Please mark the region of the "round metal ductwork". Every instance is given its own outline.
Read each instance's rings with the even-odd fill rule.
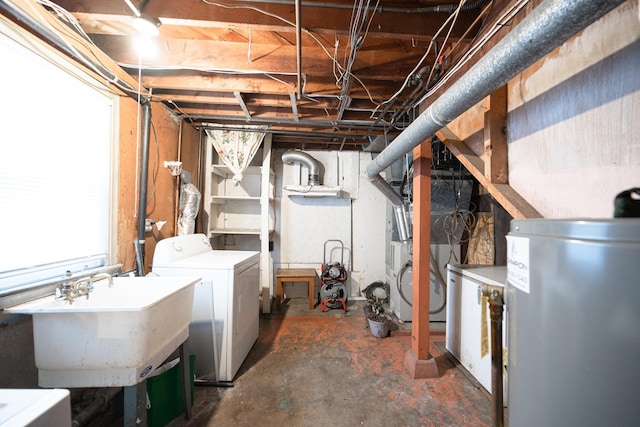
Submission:
[[[319,163],[317,160],[308,154],[301,151],[287,151],[282,155],[282,159],[283,163],[287,164],[300,163],[304,165],[309,169],[308,178],[308,185],[315,186],[320,185],[319,178],[319,169],[320,171]]]

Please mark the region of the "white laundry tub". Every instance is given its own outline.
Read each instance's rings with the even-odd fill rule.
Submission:
[[[70,390],[58,389],[12,389],[0,389],[0,424],[4,427],[46,426],[57,427],[67,427],[72,424]]]
[[[72,303],[49,296],[6,309],[5,312],[31,314],[33,318],[35,360],[39,375],[39,386],[44,387],[110,387],[135,385],[140,382],[188,338],[188,330],[192,312],[194,286],[201,278],[185,277],[124,277],[113,279],[113,286],[109,288],[107,280],[97,281],[88,298],[78,297]]]

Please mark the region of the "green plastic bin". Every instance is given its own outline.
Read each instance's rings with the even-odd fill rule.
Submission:
[[[149,427],[163,427],[185,411],[180,378],[182,374],[180,361],[179,363],[165,371],[146,380],[146,387],[148,399],[150,406],[147,411],[147,423]],[[191,380],[190,384],[191,398],[192,406],[194,399],[194,375],[195,355],[190,355],[190,376]]]

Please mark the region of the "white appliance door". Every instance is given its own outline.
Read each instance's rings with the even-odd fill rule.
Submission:
[[[455,267],[449,267],[447,291],[446,348],[479,382],[490,394],[492,390],[491,380],[491,323],[488,302],[482,298],[482,283],[465,275],[451,270]],[[503,340],[506,334],[505,319],[503,319]]]

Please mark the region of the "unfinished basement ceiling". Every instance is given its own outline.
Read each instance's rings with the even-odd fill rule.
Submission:
[[[492,25],[505,18],[504,10],[520,2],[495,0],[451,2],[420,0],[387,1],[307,0],[143,0],[130,2],[142,13],[159,18],[162,23],[159,36],[149,40],[141,55],[134,41],[139,38],[132,25],[133,11],[124,0],[55,0],[56,4],[72,14],[95,45],[102,50],[151,93],[153,100],[162,101],[178,115],[197,126],[226,127],[235,128],[248,125],[266,125],[273,136],[273,148],[365,150],[372,140],[383,144],[402,131],[418,113],[418,104],[437,89],[438,83],[470,51],[479,34],[487,33]],[[48,2],[42,1],[44,7],[56,14]]]

